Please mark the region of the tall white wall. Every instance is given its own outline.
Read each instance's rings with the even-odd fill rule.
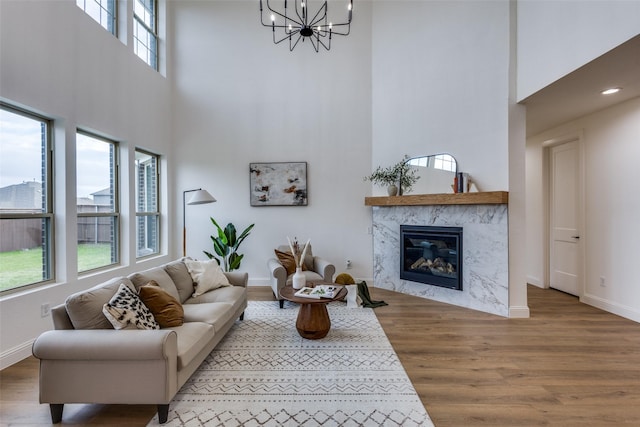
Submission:
[[[405,154],[415,156],[448,152],[458,160],[458,169],[469,173],[482,191],[507,190],[509,186],[508,167],[508,122],[510,31],[509,1],[375,1],[373,12],[373,54],[372,63],[373,85],[373,116],[372,153],[373,165],[388,165],[397,161]],[[385,189],[374,189],[380,195]]]
[[[187,254],[202,259],[204,250],[213,251],[210,236],[214,231],[210,215],[223,225],[232,221],[239,230],[255,222],[255,229],[239,249],[245,256],[240,269],[248,272],[250,284],[268,284],[267,259],[274,257],[274,248],[286,242],[286,237],[311,240],[314,253],[334,262],[337,272],[346,271],[345,260],[351,259],[353,268],[347,271],[357,278],[372,278],[372,244],[368,229],[371,225],[371,212],[363,203],[371,187],[362,179],[371,172],[371,4],[362,2],[356,5],[351,34],[347,37],[333,36],[331,51],[316,53],[307,42],[290,52],[286,43],[273,45],[271,29],[260,26],[258,2],[218,1],[182,1],[170,3],[169,14],[175,37],[169,69],[173,84],[175,113],[173,121],[176,198],[183,190],[204,187],[219,200],[214,204],[187,207]],[[251,207],[249,201],[249,162],[304,162],[308,163],[308,207]],[[333,10],[347,3],[338,1]],[[182,217],[178,204],[175,217]]]
[[[640,33],[640,0],[582,0],[564,1],[518,0],[518,51],[517,56],[518,66],[517,99],[520,101]]]
[[[57,283],[0,298],[0,368],[31,354],[31,341],[42,332],[52,328],[51,317],[40,317],[41,303],[60,304],[70,294],[115,276],[127,274],[142,267],[135,260],[135,224],[129,210],[134,206],[134,191],[121,192],[131,196],[121,200],[122,265],[105,272],[79,277],[76,271],[76,218],[75,131],[79,127],[99,133],[119,141],[122,164],[130,166],[121,170],[121,187],[133,188],[133,154],[137,146],[165,156],[169,153],[170,137],[170,87],[165,78],[151,69],[134,55],[131,46],[127,46],[103,29],[71,1],[0,1],[0,100],[40,113],[54,120],[55,168],[55,263]],[[150,266],[165,261],[170,257],[160,257],[142,263]],[[174,198],[163,193],[163,213]],[[164,252],[173,244],[169,235],[164,241]],[[163,228],[167,229],[172,224],[164,214]],[[163,170],[167,171],[168,163],[163,156]],[[164,189],[169,186],[165,175],[163,179]]]
[[[581,136],[581,146],[584,156],[584,230],[580,230],[580,242],[584,247],[582,301],[640,322],[640,284],[636,269],[637,256],[640,252],[640,223],[637,219],[640,211],[640,200],[637,196],[637,184],[640,180],[640,147],[638,140],[640,133],[640,97],[581,118],[544,132],[527,140],[527,274],[531,281],[540,286],[548,286],[548,275],[545,264],[547,255],[546,196],[547,175],[543,142],[571,135]],[[605,278],[605,287],[600,286],[600,276]]]

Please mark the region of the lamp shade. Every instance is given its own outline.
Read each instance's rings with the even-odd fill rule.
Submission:
[[[190,199],[187,203],[189,205],[194,205],[212,203],[217,201],[208,191],[200,189],[194,192],[194,193]]]

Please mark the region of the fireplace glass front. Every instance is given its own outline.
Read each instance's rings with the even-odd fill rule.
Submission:
[[[400,278],[406,280],[428,284],[462,291],[462,227],[445,227],[400,225],[401,230]]]

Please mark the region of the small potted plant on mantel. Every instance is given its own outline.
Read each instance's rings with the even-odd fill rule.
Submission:
[[[415,174],[417,174],[416,169],[411,167],[411,166],[407,161],[409,158],[406,154],[403,159],[396,164],[383,168],[379,165],[370,176],[364,177],[364,180],[370,181],[375,185],[382,187],[386,187],[389,196],[396,196],[399,190],[398,185],[400,185],[400,194],[410,191],[413,185],[420,177]]]

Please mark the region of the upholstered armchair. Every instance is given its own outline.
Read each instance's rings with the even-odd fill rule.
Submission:
[[[268,260],[268,266],[270,273],[271,286],[275,297],[279,302],[282,309],[285,301],[280,297],[280,290],[286,285],[291,285],[292,281],[292,277],[295,272],[295,262],[287,262],[287,255],[292,258],[291,251],[288,245],[278,247],[274,253],[274,257]],[[328,282],[332,282],[335,271],[335,266],[328,261],[317,256],[313,256],[311,245],[309,245],[305,256],[303,272],[307,282],[316,282],[321,281]]]

